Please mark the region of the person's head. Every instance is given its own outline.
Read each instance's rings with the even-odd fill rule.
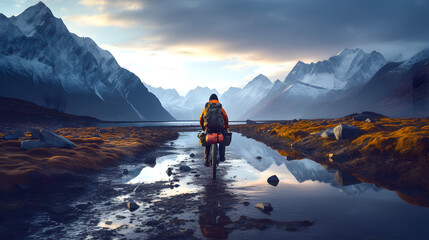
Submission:
[[[214,100],[218,100],[218,98],[216,94],[211,94],[210,99],[209,97],[209,101]]]

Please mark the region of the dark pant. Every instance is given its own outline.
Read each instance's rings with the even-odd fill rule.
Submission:
[[[224,160],[225,162],[225,151],[226,147],[223,143],[219,143],[219,160],[223,162]],[[210,152],[210,146],[205,146],[204,153],[204,159],[207,160]],[[226,131],[224,128],[223,130],[219,130],[217,131],[215,130],[213,131],[209,130],[205,132],[207,133],[214,133],[221,132],[225,138],[225,135]]]

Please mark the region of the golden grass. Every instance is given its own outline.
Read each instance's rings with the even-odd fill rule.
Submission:
[[[170,131],[144,128],[128,127],[107,128],[101,133],[99,128],[92,127],[90,128],[65,128],[59,129],[54,132],[69,139],[78,146],[72,149],[46,148],[33,149],[26,151],[20,149],[20,141],[27,139],[25,138],[15,141],[0,140],[0,190],[12,190],[16,184],[29,185],[31,180],[29,175],[40,172],[54,172],[92,170],[98,170],[105,166],[112,165],[122,158],[155,148],[165,141],[177,138],[177,133]],[[93,134],[99,134],[101,137],[94,137]],[[26,133],[28,139],[30,133]]]

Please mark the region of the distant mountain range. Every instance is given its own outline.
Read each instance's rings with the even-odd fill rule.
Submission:
[[[299,61],[287,76],[283,82],[279,80],[272,82],[265,76],[261,74],[254,78],[243,88],[232,87],[220,96],[220,100],[228,114],[231,120],[243,120],[247,119],[268,120],[302,118],[322,118],[339,117],[353,113],[367,110],[374,111],[393,117],[407,117],[411,116],[422,117],[428,116],[429,108],[428,95],[429,50],[424,50],[404,62],[398,63],[388,63],[381,53],[375,51],[367,53],[360,49],[346,49],[326,60],[308,64]],[[178,119],[196,119],[211,93],[217,93],[217,91],[206,88],[197,87],[184,97],[180,96],[174,89],[165,90],[158,88],[153,90],[167,110]]]
[[[89,116],[104,120],[170,120],[174,119],[162,106],[156,96],[149,92],[137,76],[125,69],[120,67],[114,58],[109,52],[99,48],[95,42],[88,38],[82,38],[68,31],[62,20],[54,16],[48,7],[40,2],[19,15],[8,18],[0,13],[0,96],[16,98],[24,100],[72,114]]]

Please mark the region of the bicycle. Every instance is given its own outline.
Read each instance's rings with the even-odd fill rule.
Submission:
[[[212,179],[215,180],[216,180],[216,169],[219,162],[218,155],[218,144],[216,143],[214,143],[210,145],[210,149],[208,158],[210,165],[211,163],[212,169]]]

